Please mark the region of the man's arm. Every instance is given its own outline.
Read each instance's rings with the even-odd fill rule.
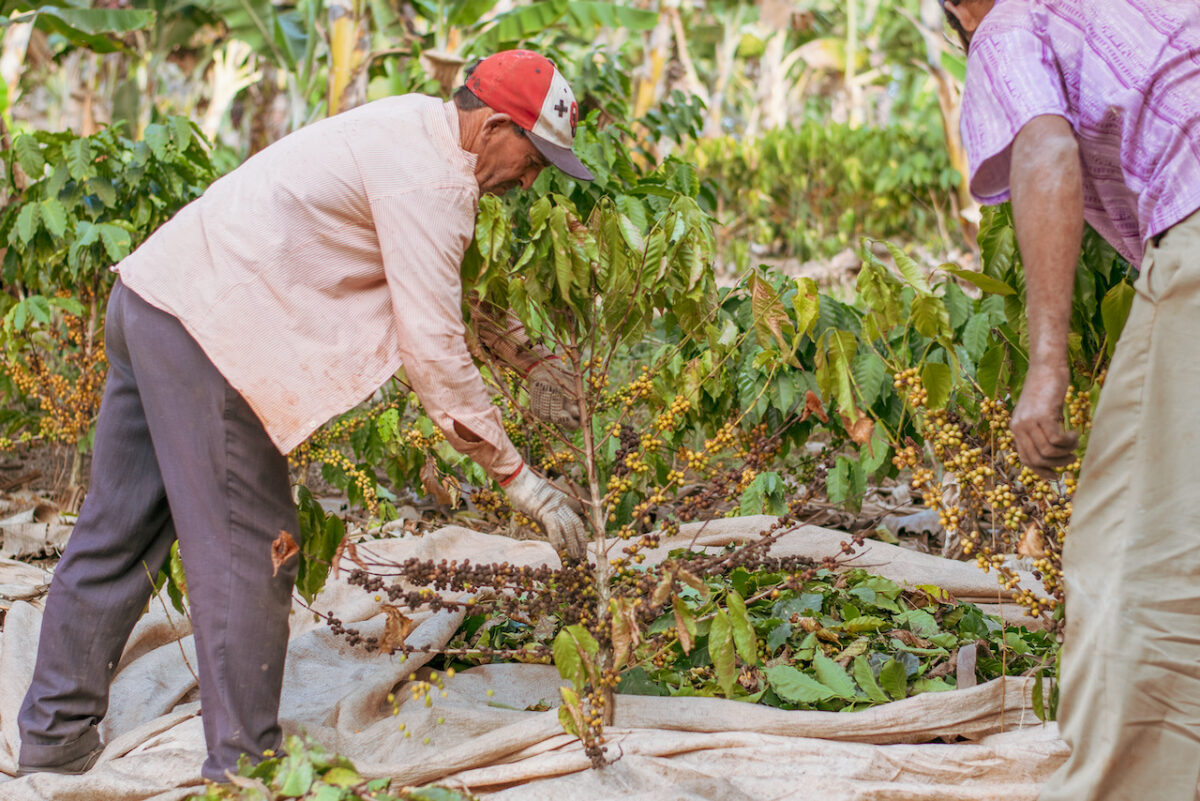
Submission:
[[[527,467],[505,433],[499,410],[493,404],[466,344],[462,307],[460,264],[470,237],[475,209],[475,196],[465,189],[446,188],[413,194],[371,198],[372,210],[393,305],[399,350],[410,383],[431,420],[442,430],[451,446],[474,460],[504,487],[512,506],[541,524],[554,546],[577,558],[583,557],[588,533],[584,522],[570,510],[566,496]]]
[[[1065,466],[1074,461],[1079,434],[1063,430],[1062,405],[1070,380],[1067,345],[1076,266],[1080,252],[1083,226],[1082,172],[1077,141],[1068,120],[1058,115],[1036,116],[1020,130],[1013,144],[1010,179],[1015,225],[1026,276],[1030,363],[1022,394],[1011,421],[1021,461],[1044,477],[1054,477],[1052,468]]]
[[[503,310],[491,303],[474,296],[470,298],[470,307],[480,345],[501,363],[515,370],[526,378],[530,409],[538,418],[571,431],[580,428],[580,405],[577,398],[573,378],[563,367],[562,362],[546,347],[531,340],[517,316],[510,311]]]
[[[480,345],[500,362],[523,375],[527,375],[537,363],[553,356],[549,349],[532,342],[520,321],[511,311],[504,310],[472,293],[468,300]]]

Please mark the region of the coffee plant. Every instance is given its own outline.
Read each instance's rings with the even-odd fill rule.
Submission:
[[[751,244],[771,253],[805,260],[830,256],[855,244],[861,235],[885,238],[902,236],[911,241],[931,243],[948,238],[946,218],[954,219],[953,200],[960,177],[948,158],[940,129],[935,126],[908,128],[853,127],[816,119],[770,131],[754,139],[727,137],[705,139],[691,147],[698,171],[718,187],[718,217],[722,222],[723,257],[736,264],[747,263]]]
[[[574,379],[586,426],[571,436],[525,415],[520,376],[482,352],[486,373],[510,422],[510,435],[528,460],[574,495],[593,533],[596,564],[565,561],[560,568],[433,562],[361,563],[349,581],[386,600],[389,625],[382,636],[366,636],[330,615],[331,628],[356,645],[387,652],[413,650],[404,643],[414,610],[462,609],[468,622],[460,642],[436,650],[445,658],[553,662],[572,686],[564,690],[560,717],[597,764],[604,764],[603,729],[613,715],[616,688],[625,680],[736,697],[769,695],[781,705],[809,703],[852,708],[915,692],[949,688],[946,665],[951,651],[993,624],[943,632],[937,605],[884,596],[894,621],[841,602],[781,618],[763,632],[779,604],[812,594],[824,582],[837,591],[864,577],[828,580],[841,556],[818,562],[770,557],[769,544],[794,528],[817,487],[852,503],[870,475],[895,475],[908,464],[890,458],[897,444],[926,435],[925,410],[972,402],[976,364],[959,340],[974,311],[985,323],[1004,314],[996,299],[970,297],[950,279],[935,288],[900,248],[890,246],[898,274],[865,247],[859,307],[818,295],[813,284],[755,272],[739,288],[718,292],[711,282],[709,220],[686,194],[673,197],[645,229],[607,198],[593,205],[585,223],[568,197],[552,195],[537,199],[522,218],[511,217],[499,201],[483,201],[469,272],[483,299],[518,315],[527,332],[550,347]],[[681,552],[656,565],[644,558],[687,519],[769,510],[781,516],[759,539],[721,555]],[[464,492],[496,527],[535,527],[508,508],[495,490],[438,472],[437,484]],[[838,445],[804,472],[778,472],[783,459],[819,425]],[[894,642],[947,660],[909,665]],[[1035,659],[1012,662],[1016,670],[1046,669],[1047,639]],[[436,447],[436,438],[409,425],[404,442]],[[1035,653],[1033,645],[1000,642],[996,652],[1024,656]],[[496,627],[509,624],[542,634],[521,642]],[[387,409],[375,420],[398,432],[399,409]],[[857,673],[849,684],[840,678],[851,663]],[[758,575],[753,591],[736,585]],[[840,640],[835,631],[857,635],[854,643]],[[472,638],[487,620],[486,638]]]
[[[653,659],[647,627],[667,610],[691,618],[678,593],[681,587],[704,588],[702,577],[743,565],[780,571],[782,586],[797,586],[819,567],[806,560],[769,558],[768,545],[798,523],[786,514],[763,538],[728,555],[679,557],[657,565],[646,565],[645,553],[679,530],[679,518],[731,504],[735,508],[779,450],[781,435],[762,420],[752,424],[723,400],[729,387],[703,389],[713,372],[732,377],[723,364],[754,333],[724,330],[718,323],[719,299],[711,270],[712,242],[709,219],[689,195],[658,193],[653,202],[637,206],[649,223],[641,226],[614,200],[600,199],[584,221],[572,200],[556,193],[537,199],[521,217],[510,216],[498,200],[484,199],[477,223],[476,250],[466,268],[483,301],[513,311],[529,334],[551,350],[572,378],[585,425],[572,436],[526,415],[519,377],[484,351],[485,373],[510,421],[510,435],[531,463],[565,487],[578,503],[595,539],[595,565],[565,561],[561,567],[517,568],[510,565],[435,564],[421,561],[360,567],[349,580],[390,601],[389,632],[373,640],[331,618],[330,626],[356,644],[389,651],[403,648],[404,623],[415,609],[495,610],[536,622],[548,619],[560,631],[552,644],[508,655],[553,662],[574,687],[564,691],[562,717],[566,729],[580,736],[596,764],[604,762],[602,727],[613,718],[614,692],[624,668]],[[474,500],[510,526],[535,526],[507,508],[492,489],[476,489]],[[711,358],[691,360],[692,381],[676,382],[684,345],[703,345]],[[801,410],[793,408],[780,418],[780,431],[801,420]],[[447,599],[438,592],[476,593],[462,602]],[[780,373],[777,367],[759,390],[765,394]],[[782,482],[765,493],[785,496]],[[686,509],[682,516],[669,513],[675,503]]]
[[[79,483],[80,455],[88,449],[107,367],[103,347],[103,310],[115,276],[110,269],[183,206],[200,195],[215,176],[204,141],[193,124],[184,117],[174,117],[163,123],[148,126],[142,139],[135,142],[122,134],[120,127],[110,127],[84,138],[69,132],[19,134],[2,154],[6,176],[15,192],[0,212],[0,241],[6,246],[0,266],[0,344],[5,354],[1,390],[10,400],[0,418],[0,450],[10,450],[15,444],[52,443],[67,446],[76,454],[68,484]]]

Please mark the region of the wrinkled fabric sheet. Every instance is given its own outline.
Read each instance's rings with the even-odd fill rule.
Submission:
[[[415,671],[421,679],[427,657],[371,654],[349,647],[299,603],[295,607],[280,718],[286,733],[303,733],[353,760],[364,775],[393,777],[401,786],[440,782],[499,799],[710,799],[714,801],[808,797],[828,799],[952,799],[1031,799],[1067,753],[1053,724],[1040,724],[1030,708],[1031,679],[1011,678],[952,692],[922,695],[855,713],[787,711],[719,699],[618,696],[616,723],[608,731],[609,755],[618,761],[600,771],[592,770],[579,742],[561,732],[555,711],[524,711],[537,705],[558,704],[560,679],[552,666],[506,664],[477,667],[445,680],[445,695],[435,691],[431,707],[414,700],[404,685]],[[41,774],[12,781],[19,747],[16,717],[33,669],[41,616],[38,602],[13,601],[0,632],[0,798],[13,801],[81,801],[95,799],[177,801],[202,788],[199,772],[205,753],[195,678],[195,655],[188,622],[157,597],[134,631],[113,682],[109,714],[100,729],[106,748],[98,766],[83,778]],[[447,527],[429,535],[361,543],[360,553],[399,562],[410,557],[537,565],[558,563],[549,545]],[[993,578],[966,564],[870,541],[853,563],[907,585],[937,584],[964,600],[1003,602]],[[373,596],[347,584],[344,573],[331,581],[314,605],[368,634],[381,635],[386,617]],[[772,518],[730,518],[686,527],[656,553],[687,545],[716,548],[759,535]],[[821,557],[838,552],[844,533],[808,526],[784,536],[771,553]],[[407,642],[416,646],[445,644],[461,622],[461,613],[423,614]],[[0,560],[6,584],[43,581],[41,572]],[[1015,619],[1016,609],[1010,604],[996,608]]]

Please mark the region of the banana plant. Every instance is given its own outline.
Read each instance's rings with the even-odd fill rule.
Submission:
[[[37,4],[24,0],[3,0],[0,4],[0,27],[29,23],[48,34],[59,34],[72,46],[86,48],[98,53],[108,53],[123,50],[128,46],[119,37],[132,32],[142,30],[154,24],[156,17],[154,11],[145,9],[83,8],[63,0],[50,0]]]
[[[414,0],[413,6],[431,26],[429,43],[433,49],[465,57],[484,56],[501,49],[516,45],[552,28],[560,28],[583,41],[589,40],[598,29],[624,28],[635,32],[652,29],[658,20],[658,13],[630,5],[592,0],[540,0],[497,13],[498,0]]]

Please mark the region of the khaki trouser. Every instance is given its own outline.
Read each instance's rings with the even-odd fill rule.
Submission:
[[[1042,792],[1041,801],[1194,801],[1200,779],[1200,418],[1200,211],[1172,228],[1147,254],[1131,310],[1098,405],[1064,553],[1068,621],[1063,655],[1060,728],[1073,753]]]

